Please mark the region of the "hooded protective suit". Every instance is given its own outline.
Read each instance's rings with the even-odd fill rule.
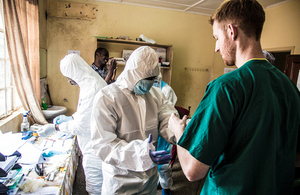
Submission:
[[[86,180],[86,190],[91,194],[100,194],[101,190],[103,177],[102,178],[101,159],[97,157],[94,153],[92,149],[91,140],[90,121],[93,103],[94,98],[97,92],[107,85],[105,81],[77,54],[69,54],[62,59],[60,63],[60,67],[61,73],[65,76],[70,78],[76,82],[80,88],[79,100],[76,112],[72,115],[74,120],[69,121],[63,123],[59,125],[59,129],[65,133],[77,135],[78,143],[83,155],[83,167],[85,172]]]
[[[126,64],[125,68],[114,83],[102,89],[96,96],[94,100],[91,123],[93,148],[96,153],[103,161],[103,175],[104,177],[102,191],[103,194],[156,194],[158,177],[157,166],[152,161],[149,155],[148,135],[152,133],[155,146],[157,143],[158,129],[160,135],[171,143],[176,144],[175,135],[167,128],[170,115],[177,112],[169,101],[165,98],[160,90],[152,87],[149,92],[142,95],[137,95],[133,90],[134,86],[139,80],[159,75],[157,55],[153,49],[147,46],[143,46],[135,50],[131,55]]]

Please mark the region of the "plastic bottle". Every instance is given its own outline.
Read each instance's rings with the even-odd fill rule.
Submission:
[[[29,131],[30,126],[28,120],[27,121],[27,116],[29,116],[29,112],[31,111],[29,111],[22,113],[23,115],[23,122],[21,124],[21,132],[23,133],[27,133],[25,132]]]
[[[45,102],[44,98],[42,98],[42,110],[47,110],[47,104]]]

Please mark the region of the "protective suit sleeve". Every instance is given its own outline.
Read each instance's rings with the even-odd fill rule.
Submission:
[[[74,119],[60,124],[59,127],[60,131],[61,131],[67,134],[79,135],[83,136],[86,135],[90,136],[90,130],[89,132],[90,126],[89,128],[90,123],[90,119],[94,94],[95,94],[94,89],[90,89],[89,91],[85,91],[88,96],[84,98],[79,99],[78,108],[77,106],[77,111],[72,115]]]
[[[91,135],[93,148],[96,155],[99,156],[102,161],[122,169],[126,169],[138,172],[143,172],[148,170],[156,166],[152,161],[149,155],[149,150],[155,150],[155,147],[152,149],[148,142],[148,137],[144,140],[137,139],[129,142],[118,138],[115,132],[117,128],[117,123],[116,121],[118,117],[110,105],[111,102],[107,102],[101,98],[101,92],[96,95],[94,101],[91,119]]]
[[[174,107],[177,101],[177,97],[174,91],[169,85],[165,85],[162,89],[163,94],[165,95],[167,99],[171,102]]]
[[[161,97],[162,98],[158,100],[160,101],[159,108],[159,115],[158,113],[159,121],[159,135],[163,138],[169,143],[175,145],[177,144],[176,139],[174,133],[169,129],[168,128],[168,122],[170,117],[172,113],[176,113],[177,116],[179,116],[178,112],[177,111],[171,103],[172,102],[168,101],[164,95],[160,95]],[[161,91],[155,90],[157,94],[158,93],[162,93]]]
[[[59,127],[59,129],[63,132],[67,134],[80,135],[85,135],[84,132],[79,131],[78,127],[77,129],[76,121],[74,120],[66,122],[60,124]]]

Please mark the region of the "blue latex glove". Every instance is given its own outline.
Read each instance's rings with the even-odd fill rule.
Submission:
[[[40,137],[47,137],[49,136],[56,131],[55,126],[55,124],[47,124],[43,126],[37,131],[37,132]]]
[[[171,159],[171,154],[170,154],[166,151],[165,150],[155,151],[149,150],[149,155],[153,162],[158,165],[165,164],[169,163],[169,162]],[[152,134],[149,134],[148,141],[149,145],[152,141]]]
[[[51,157],[55,155],[59,155],[64,154],[67,152],[55,151],[50,151],[42,153],[42,156],[45,157]]]
[[[74,117],[70,116],[60,115],[56,117],[53,119],[53,124],[60,124],[64,122],[67,122],[74,119],[72,118]]]

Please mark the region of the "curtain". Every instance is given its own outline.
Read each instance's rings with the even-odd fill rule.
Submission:
[[[40,83],[39,46],[39,15],[38,0],[4,0],[3,3],[4,19],[5,23],[8,52],[10,59],[12,71],[17,90],[23,106],[25,110],[29,110],[31,114],[30,115],[29,120],[31,124],[35,122],[39,124],[45,124],[47,123],[41,110],[40,103]]]

